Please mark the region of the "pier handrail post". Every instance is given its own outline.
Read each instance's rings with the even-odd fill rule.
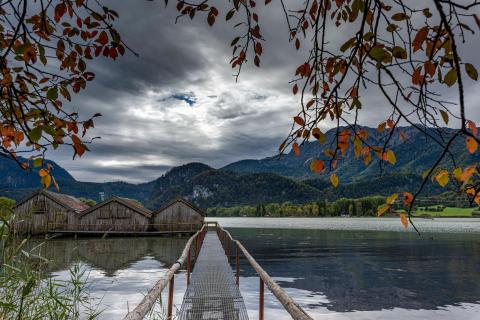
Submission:
[[[230,246],[230,238],[229,240],[227,236],[226,238],[227,244],[227,261],[230,262],[230,253],[231,255]]]
[[[259,320],[264,320],[264,282],[262,278],[260,277],[259,276],[260,282],[259,295]]]
[[[173,304],[173,298],[174,286],[174,282],[175,276],[173,275],[170,281],[169,286],[168,306],[167,313],[167,318],[168,320],[172,320]]]
[[[189,248],[187,262],[187,287],[190,283],[190,279],[191,263],[191,248]]]
[[[236,244],[236,283],[238,287],[239,285],[240,267],[240,254],[238,244]]]

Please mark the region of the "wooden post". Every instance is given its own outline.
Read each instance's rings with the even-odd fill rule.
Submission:
[[[197,260],[199,251],[199,236],[201,235],[198,235],[195,239],[195,260]]]
[[[264,320],[264,282],[262,278],[260,278],[260,290],[259,307],[259,320]],[[173,278],[172,279],[173,281]]]
[[[190,278],[191,262],[191,249],[189,249],[187,261],[187,286],[188,286],[190,282]]]
[[[174,283],[174,278],[175,276],[173,275],[170,281],[169,288],[168,303],[167,318],[168,320],[172,320],[173,305],[173,301]]]
[[[237,243],[236,246],[236,282],[237,286],[239,286],[239,282],[240,268],[240,261],[239,248]]]

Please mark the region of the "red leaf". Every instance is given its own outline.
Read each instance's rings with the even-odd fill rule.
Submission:
[[[298,116],[295,116],[294,119],[295,122],[299,125],[303,127],[305,124],[305,123],[304,119]]]
[[[293,91],[292,89],[294,95],[296,95],[298,91],[298,87],[296,83],[293,87]]]
[[[97,40],[100,44],[104,46],[108,43],[108,38],[109,40],[107,33],[104,31],[102,31],[99,36]]]

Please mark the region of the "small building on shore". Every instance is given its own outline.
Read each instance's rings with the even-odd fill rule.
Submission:
[[[73,196],[40,189],[19,202],[14,208],[14,218],[13,223],[15,232],[22,234],[30,234],[35,235],[44,234],[52,230],[71,230],[75,223],[77,214],[89,208],[89,206]]]
[[[75,230],[82,231],[117,231],[140,232],[147,231],[151,216],[152,216],[151,211],[146,208],[136,200],[118,197],[113,197],[92,207],[82,212],[78,216],[78,225]]]
[[[201,228],[204,222],[205,216],[205,212],[192,203],[181,197],[178,197],[173,199],[152,213],[151,224],[151,229],[155,231],[183,231],[187,232],[191,231],[195,231]]]

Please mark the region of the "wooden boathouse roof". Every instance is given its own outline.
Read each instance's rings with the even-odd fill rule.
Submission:
[[[112,202],[116,202],[121,204],[131,209],[137,213],[142,215],[146,217],[151,217],[152,213],[150,210],[144,207],[137,200],[115,196],[111,198],[95,205],[80,213],[80,217],[88,214],[91,213],[99,208]]]
[[[201,216],[205,217],[206,215],[205,211],[197,206],[191,202],[183,198],[184,197],[177,196],[169,201],[158,209],[153,212],[153,214],[157,214],[165,210],[165,209],[178,202],[180,202],[184,204],[200,214]]]
[[[68,210],[71,210],[75,212],[81,212],[86,210],[90,207],[77,198],[73,196],[65,194],[48,191],[43,189],[39,189],[28,196],[15,205],[15,208],[22,204],[26,202],[34,197],[39,195],[43,195]]]

